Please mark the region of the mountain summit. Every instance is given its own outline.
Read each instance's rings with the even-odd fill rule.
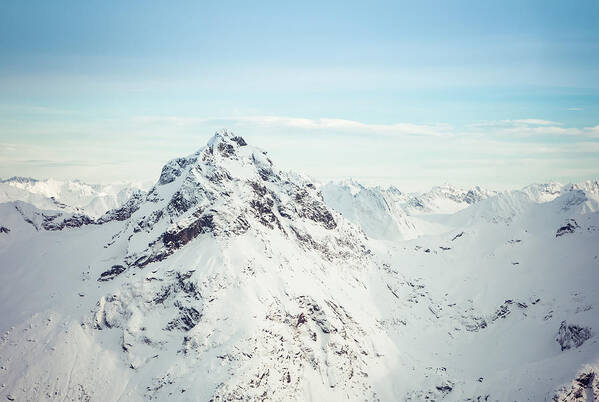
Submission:
[[[121,262],[101,273],[97,280],[119,283],[117,290],[101,298],[91,326],[97,329],[117,332],[122,338],[122,348],[132,369],[142,373],[161,365],[163,371],[148,397],[165,396],[190,386],[190,379],[207,372],[213,373],[203,379],[204,386],[195,390],[199,399],[229,400],[243,398],[284,399],[322,395],[376,395],[368,381],[368,361],[376,358],[378,351],[367,334],[382,334],[372,317],[374,307],[367,302],[366,268],[373,263],[363,233],[327,208],[315,186],[304,178],[278,170],[265,152],[248,145],[243,139],[227,131],[217,132],[206,146],[190,156],[173,160],[165,165],[158,181],[145,198],[128,207],[124,226],[107,245],[108,249],[125,251]],[[106,214],[105,222],[110,223],[110,216],[124,216],[120,211]],[[179,356],[175,365],[171,363],[173,354]],[[308,378],[323,378],[316,384]]]
[[[174,159],[163,167],[159,180],[143,199],[138,199],[118,210],[108,212],[100,221],[108,222],[117,217],[122,220],[127,217],[126,228],[113,240],[126,239],[128,252],[125,258],[127,265],[141,267],[151,262],[162,260],[200,235],[209,233],[218,238],[229,238],[251,232],[253,237],[261,237],[275,233],[285,238],[294,239],[306,249],[317,251],[328,260],[333,260],[349,254],[364,254],[363,235],[348,225],[339,226],[333,214],[324,203],[321,194],[311,182],[299,176],[282,172],[275,167],[265,152],[248,145],[243,138],[224,130],[215,134],[205,147],[187,157]]]

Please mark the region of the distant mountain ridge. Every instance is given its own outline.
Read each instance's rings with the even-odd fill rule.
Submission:
[[[41,209],[56,209],[86,214],[93,218],[98,217],[107,211],[121,205],[131,197],[133,193],[142,189],[141,184],[127,183],[105,184],[88,184],[78,180],[67,181],[51,179],[41,180],[25,177],[13,177],[6,179],[0,180],[0,202],[19,201],[25,201]]]
[[[368,187],[352,179],[342,181],[330,182],[320,187],[326,203],[349,220],[362,228],[368,236],[376,239],[391,240],[406,240],[444,230],[442,225],[451,214],[465,216],[471,213],[483,214],[490,220],[508,218],[510,214],[525,207],[529,203],[540,203],[549,202],[565,194],[581,191],[591,199],[599,200],[599,184],[597,180],[565,185],[557,183],[537,184],[530,185],[518,190],[512,190],[500,192],[484,189],[478,186],[468,189],[462,189],[449,185],[436,186],[428,191],[420,193],[405,193],[393,186],[385,188],[378,186]],[[484,206],[476,207],[481,203],[491,209],[483,211]],[[505,207],[499,207],[502,202]],[[463,213],[458,213],[463,210],[468,210]]]

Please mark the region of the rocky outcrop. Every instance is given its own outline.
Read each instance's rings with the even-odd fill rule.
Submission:
[[[569,221],[563,226],[559,228],[556,232],[556,237],[559,237],[568,234],[574,233],[579,227],[578,223],[573,219],[569,219]]]
[[[569,324],[568,325],[566,321],[562,321],[556,338],[556,342],[558,342],[560,346],[562,351],[567,350],[573,348],[577,348],[581,346],[584,342],[592,337],[592,333],[590,328],[583,327],[573,324]]]
[[[112,221],[124,221],[130,218],[134,212],[136,212],[139,208],[144,199],[145,194],[141,191],[138,190],[132,194],[128,201],[120,207],[109,211],[95,221],[96,224],[101,224],[106,223]]]
[[[52,231],[58,231],[69,228],[77,228],[94,223],[94,220],[88,216],[83,214],[55,211],[41,210],[30,204],[18,201],[13,203],[15,209],[20,214],[24,221],[32,226],[37,231],[43,230]]]
[[[60,230],[67,228],[76,228],[94,223],[93,219],[86,215],[78,214],[74,214],[69,216],[65,216],[61,214],[57,215],[51,216],[44,215],[44,220],[42,224],[43,229],[51,231]]]
[[[571,384],[561,387],[556,393],[552,399],[555,402],[593,402],[599,400],[599,375],[596,367],[587,366],[579,372]]]
[[[98,279],[98,281],[108,281],[114,278],[126,270],[126,268],[122,265],[113,265],[110,269],[102,273]]]

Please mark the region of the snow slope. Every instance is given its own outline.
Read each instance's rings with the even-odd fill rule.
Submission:
[[[418,239],[399,243],[379,242],[376,255],[383,256],[388,268],[417,281],[399,283],[392,289],[403,301],[411,289],[417,289],[410,298],[411,308],[398,307],[391,317],[402,316],[401,322],[389,317],[389,326],[397,331],[397,345],[410,345],[421,362],[417,367],[430,367],[428,376],[450,382],[453,390],[446,398],[454,400],[489,396],[489,400],[551,400],[560,386],[573,380],[588,363],[593,366],[596,373],[599,353],[595,332],[599,323],[597,282],[599,278],[599,219],[596,200],[574,192],[567,192],[547,203],[526,202],[521,206],[519,196],[498,195],[460,212],[468,217],[454,220],[454,229],[442,235],[422,236]],[[568,342],[564,351],[556,340],[563,325],[589,330],[591,337],[578,345]],[[419,383],[413,392],[421,399],[425,396]]]
[[[459,192],[438,189],[419,199],[430,200],[426,211],[402,209],[410,199],[396,190],[369,189],[354,182],[319,188],[307,178],[277,169],[266,153],[227,131],[221,131],[200,151],[166,163],[156,184],[146,193],[136,193],[124,204],[95,219],[73,212],[45,210],[21,201],[0,204],[0,396],[20,400],[419,400],[574,400],[578,394],[590,395],[597,386],[599,309],[599,226],[597,182],[560,187],[557,195],[552,188],[476,196],[471,203]],[[449,214],[444,197],[461,206]]]
[[[360,226],[369,237],[380,239],[407,239],[417,237],[417,231],[415,225],[402,206],[403,194],[393,188],[385,190],[378,187],[374,188],[366,187],[350,179],[349,181],[338,183],[328,183],[320,188],[326,203],[343,215],[348,220]]]
[[[452,214],[491,196],[496,193],[478,187],[468,190],[463,190],[447,185],[434,187],[430,191],[423,193],[403,193],[397,188],[392,186],[386,189],[379,187],[367,187],[350,179],[349,181],[331,182],[321,187],[324,198],[328,205],[339,212],[347,219],[361,227],[368,236],[374,239],[393,240],[406,240],[415,238],[423,234],[437,233],[448,229],[438,223],[436,217]]]

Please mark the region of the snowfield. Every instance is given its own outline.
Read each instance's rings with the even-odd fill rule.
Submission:
[[[198,152],[167,162],[155,185],[146,192],[131,186],[98,188],[80,183],[14,178],[0,182],[0,397],[10,400],[192,401],[267,400],[306,400],[589,401],[599,399],[599,182],[595,181],[572,185],[542,184],[499,193],[478,187],[463,190],[444,184],[425,193],[404,193],[396,188],[366,187],[354,181],[317,185],[306,177],[277,169],[268,154],[228,131],[220,131]]]

